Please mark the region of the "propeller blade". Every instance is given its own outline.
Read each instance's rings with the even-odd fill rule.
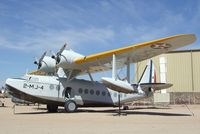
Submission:
[[[39,60],[39,64],[40,64],[46,55],[47,53],[47,51],[45,51]]]
[[[59,55],[63,52],[67,45],[66,42],[57,54],[58,55]]]

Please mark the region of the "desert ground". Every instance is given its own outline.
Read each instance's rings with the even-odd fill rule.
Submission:
[[[191,134],[200,134],[200,105],[171,105],[167,107],[144,106],[136,107],[130,110],[124,111],[122,116],[116,116],[117,108],[81,108],[75,113],[65,113],[63,108],[61,106],[58,113],[48,113],[44,105],[37,107],[39,106],[16,106],[13,109],[13,104],[8,98],[4,99],[0,98],[5,104],[5,107],[0,107],[0,134],[40,134],[38,133],[47,134],[61,134],[65,133],[74,134],[135,134],[133,133],[142,134],[146,133],[153,134]]]

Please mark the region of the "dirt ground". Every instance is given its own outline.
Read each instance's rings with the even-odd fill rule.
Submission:
[[[132,110],[124,111],[122,112],[127,114],[126,115],[120,116],[115,116],[118,109],[114,108],[83,108],[79,109],[77,113],[65,113],[62,107],[60,108],[59,113],[48,113],[44,106],[36,107],[38,106],[16,106],[14,111],[12,102],[10,102],[10,99],[1,99],[5,104],[6,107],[0,107],[0,134],[40,134],[38,133],[47,134],[61,134],[65,133],[74,134],[130,134],[138,133],[141,134],[147,133],[152,134],[190,134],[200,134],[200,105],[189,105],[188,107],[185,105],[174,106],[174,105],[167,107],[137,107]]]

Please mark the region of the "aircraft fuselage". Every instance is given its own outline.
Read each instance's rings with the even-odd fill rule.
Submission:
[[[106,87],[101,83],[99,82],[95,82],[79,79],[74,79],[70,81],[67,80],[67,78],[61,78],[54,76],[45,76],[29,75],[24,77],[20,78],[7,79],[6,84],[6,88],[9,90],[10,94],[18,98],[37,103],[48,104],[54,104],[60,106],[64,106],[66,100],[70,99],[71,100],[75,101],[78,106],[96,106],[94,107],[101,106],[117,106],[118,100],[118,92],[112,90]],[[120,93],[121,104],[122,103],[124,103],[128,101],[138,100],[139,99],[148,96],[144,93],[136,93],[128,94]]]

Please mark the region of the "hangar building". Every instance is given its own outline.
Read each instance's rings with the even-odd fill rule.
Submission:
[[[171,88],[162,90],[155,93],[153,98],[150,99],[155,103],[162,102],[173,104],[200,104],[200,49],[195,49],[197,50],[184,50],[174,51],[164,54],[158,56],[153,58],[152,59],[154,63],[156,71],[157,82],[166,82],[174,84]],[[135,83],[139,79],[146,65],[147,61],[141,61],[143,62],[136,63],[135,66]]]

